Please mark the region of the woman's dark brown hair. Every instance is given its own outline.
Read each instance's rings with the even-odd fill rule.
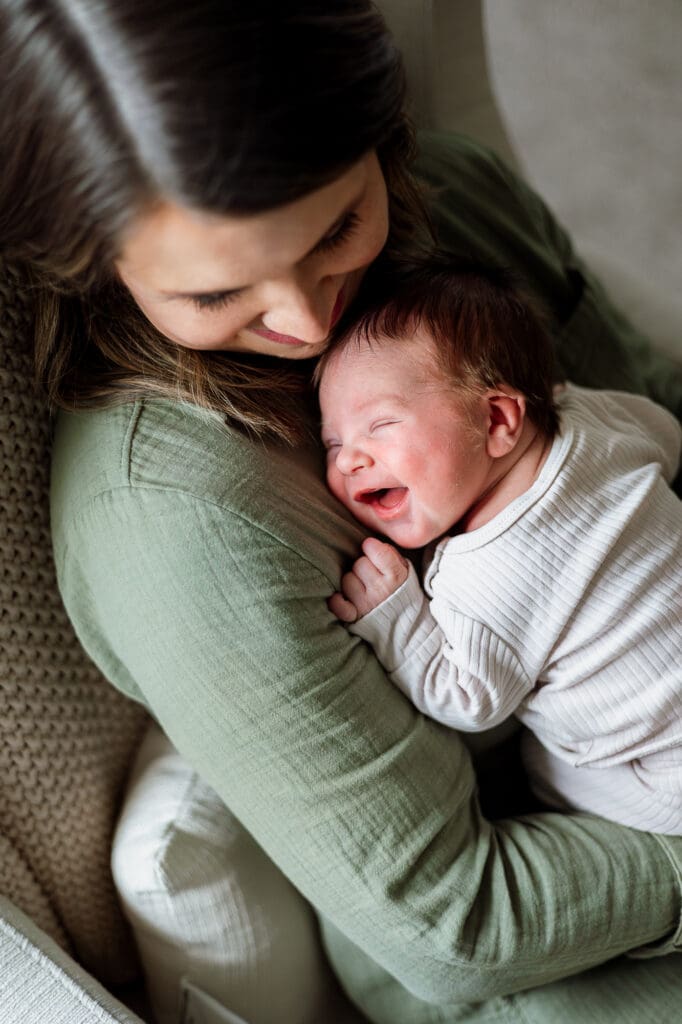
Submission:
[[[391,229],[387,250],[401,249],[424,219],[419,191],[409,172],[414,140],[404,113],[404,78],[401,59],[380,14],[369,0],[193,0],[0,0],[0,247],[4,256],[26,264],[36,288],[36,371],[52,405],[74,408],[151,395],[179,398],[216,409],[251,431],[295,437],[298,419],[291,398],[302,390],[302,368],[278,360],[186,349],[168,340],[148,322],[112,271],[122,234],[135,217],[163,196],[187,207],[218,213],[246,213],[274,209],[328,183],[370,150],[377,149],[389,188]]]

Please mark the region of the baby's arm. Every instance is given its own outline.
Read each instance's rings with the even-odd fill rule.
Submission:
[[[349,626],[350,630],[370,643],[394,683],[425,715],[454,728],[472,732],[490,728],[509,717],[532,688],[533,683],[513,651],[485,625],[461,615],[441,601],[430,604],[422,589],[414,569],[391,545],[370,537],[363,544],[363,555],[342,579],[341,588],[329,601],[330,610]]]

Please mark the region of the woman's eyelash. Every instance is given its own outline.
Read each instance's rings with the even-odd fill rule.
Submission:
[[[345,216],[336,229],[330,234],[321,239],[315,247],[315,252],[327,252],[332,250],[347,240],[353,233],[361,220],[359,216],[354,210]]]
[[[222,308],[228,305],[238,297],[239,293],[238,291],[227,292],[205,293],[192,296],[191,300],[194,306],[200,310],[213,310]]]

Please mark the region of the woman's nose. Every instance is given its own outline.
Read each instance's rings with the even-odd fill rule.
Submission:
[[[329,335],[332,312],[335,299],[335,291],[323,282],[316,283],[297,280],[284,285],[273,295],[269,310],[262,317],[263,325],[270,330],[312,344],[323,342]]]
[[[363,449],[353,445],[342,445],[336,457],[336,465],[339,472],[346,476],[350,476],[362,469],[369,468],[372,464],[372,459]]]

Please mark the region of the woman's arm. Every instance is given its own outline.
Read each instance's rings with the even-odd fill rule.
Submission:
[[[359,949],[426,1001],[481,1000],[569,975],[674,931],[680,916],[679,879],[672,858],[681,854],[654,837],[588,817],[549,814],[491,824],[481,817],[470,759],[457,735],[424,719],[392,686],[369,650],[331,617],[324,602],[338,581],[339,561],[357,548],[360,536],[327,494],[310,466],[229,435],[211,417],[153,404],[134,416],[121,410],[63,418],[56,444],[53,513],[58,570],[66,606],[89,653],[121,689],[143,697],[176,746],[215,789],[302,893]]]

